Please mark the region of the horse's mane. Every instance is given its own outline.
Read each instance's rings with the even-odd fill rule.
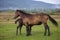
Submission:
[[[23,10],[16,10],[18,11],[25,15],[33,15],[28,13],[27,13]]]
[[[23,14],[24,15],[28,16],[32,16],[34,14],[27,13],[23,10],[15,10]],[[49,15],[47,14],[42,12],[34,15],[42,15],[40,14],[45,15]]]

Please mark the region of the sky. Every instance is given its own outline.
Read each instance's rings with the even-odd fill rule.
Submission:
[[[40,1],[53,4],[60,4],[60,0],[33,0],[36,1]]]

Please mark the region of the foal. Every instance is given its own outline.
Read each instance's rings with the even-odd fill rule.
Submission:
[[[18,33],[18,29],[20,26],[20,34],[21,36],[21,31],[23,24],[24,26],[22,18],[20,18],[16,20],[15,23],[16,25],[18,21],[17,31],[16,29],[16,36]],[[29,26],[30,30],[29,28],[30,31],[30,35],[31,33],[31,27],[34,25],[31,25]],[[42,23],[41,22],[38,24],[36,25],[41,25]]]
[[[17,36],[18,33],[18,29],[20,26],[20,36],[21,34],[21,29],[23,25],[23,22],[21,18],[20,18],[16,20],[15,23],[16,25],[18,21],[19,23],[17,27],[16,34]]]

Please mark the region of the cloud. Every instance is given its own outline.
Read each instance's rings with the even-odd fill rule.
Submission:
[[[60,0],[33,0],[36,1],[40,1],[53,4],[60,4]]]

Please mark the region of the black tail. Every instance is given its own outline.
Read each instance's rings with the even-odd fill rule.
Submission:
[[[49,19],[54,25],[58,26],[57,22],[51,17],[48,15]]]

